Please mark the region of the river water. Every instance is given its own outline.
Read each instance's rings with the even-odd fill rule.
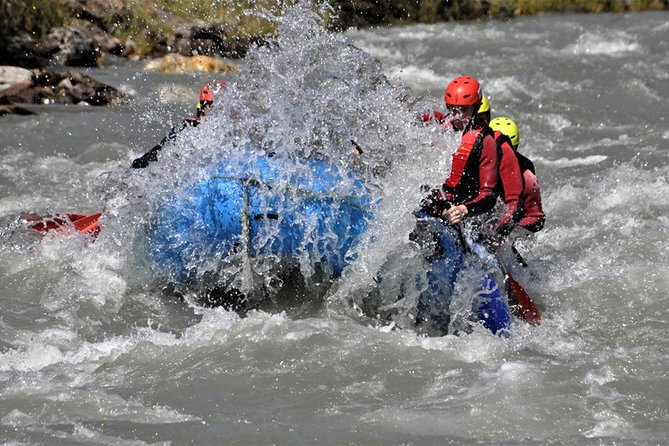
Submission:
[[[90,74],[123,90],[133,98],[129,103],[108,108],[35,106],[36,117],[8,116],[0,120],[0,215],[2,234],[0,267],[0,442],[13,444],[666,444],[669,433],[669,344],[669,216],[669,13],[551,15],[490,22],[406,26],[328,35],[315,18],[299,9],[286,17],[277,47],[252,52],[202,125],[165,150],[159,165],[137,173],[126,167],[192,110],[206,75],[151,75],[135,64],[90,70]],[[138,243],[158,197],[167,197],[199,176],[213,159],[235,159],[235,146],[254,143],[293,155],[309,149],[334,151],[333,158],[347,163],[343,141],[352,138],[365,148],[364,169],[385,175],[370,174],[365,180],[384,191],[384,202],[370,230],[375,236],[327,296],[313,295],[308,311],[253,311],[242,317],[222,309],[201,307],[177,297],[144,261]],[[495,116],[509,115],[521,129],[520,150],[535,162],[541,183],[547,227],[521,249],[532,268],[520,277],[545,314],[538,328],[517,321],[509,338],[499,338],[480,328],[461,336],[429,337],[372,323],[344,307],[369,285],[369,276],[388,252],[404,247],[422,184],[437,184],[448,169],[455,136],[415,123],[416,112],[442,107],[443,87],[460,73],[479,77]],[[25,212],[91,211],[104,209],[103,230],[95,244],[80,236],[42,238],[23,230],[17,217]]]

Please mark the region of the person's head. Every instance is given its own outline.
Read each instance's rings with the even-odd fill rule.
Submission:
[[[205,84],[200,92],[199,101],[197,105],[197,116],[199,117],[204,116],[208,113],[212,106],[214,101],[214,96],[209,84]]]
[[[481,104],[477,113],[477,116],[481,119],[488,125],[491,119],[491,113],[489,104],[487,99],[485,95],[482,96]]]
[[[499,131],[510,139],[514,150],[517,150],[519,145],[520,140],[520,136],[518,128],[514,121],[506,117],[497,117],[490,122],[489,127],[494,131]]]
[[[474,78],[467,76],[461,76],[452,80],[447,86],[445,91],[444,100],[448,109],[453,127],[457,130],[462,130],[470,123],[479,110],[482,100],[481,88],[479,82]]]

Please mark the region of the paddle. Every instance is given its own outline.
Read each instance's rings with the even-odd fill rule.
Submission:
[[[539,325],[541,318],[540,312],[527,292],[503,266],[498,260],[499,267],[507,280],[507,289],[510,306],[514,315],[534,325]],[[474,253],[465,237],[460,224],[452,224],[458,236],[461,245],[464,251],[469,254]],[[447,203],[447,208],[451,207],[452,203]]]
[[[515,315],[520,317],[524,320],[535,325],[539,325],[542,317],[540,312],[530,297],[521,285],[514,279],[510,273],[505,272],[508,286],[508,296],[512,306],[512,311]]]
[[[32,215],[23,216],[25,220],[31,223],[29,227],[31,229],[46,233],[52,231],[65,232],[69,227],[81,233],[90,235],[94,239],[97,237],[101,229],[99,219],[102,213],[100,212],[90,214],[69,213],[63,214],[57,214],[52,217],[48,218]]]

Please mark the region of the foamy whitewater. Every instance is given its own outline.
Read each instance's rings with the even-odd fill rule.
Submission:
[[[669,313],[669,178],[667,117],[669,109],[669,14],[547,15],[503,21],[394,27],[334,34],[324,31],[318,16],[298,6],[284,16],[275,45],[253,50],[216,98],[216,106],[199,127],[185,130],[149,169],[129,170],[130,161],[149,149],[194,108],[198,90],[210,77],[201,74],[172,76],[150,73],[133,64],[90,70],[90,74],[127,92],[134,100],[111,108],[33,106],[38,116],[5,116],[0,122],[0,441],[5,444],[595,444],[656,445],[669,439],[668,357]],[[452,78],[465,73],[480,79],[495,116],[509,116],[520,125],[520,151],[536,162],[547,218],[546,228],[519,248],[531,267],[517,276],[542,309],[545,318],[538,328],[515,320],[510,338],[497,337],[478,325],[459,336],[425,337],[413,330],[402,307],[393,323],[360,310],[366,295],[395,296],[395,284],[375,281],[378,273],[418,274],[417,254],[408,240],[424,184],[436,185],[446,176],[457,138],[435,126],[417,125],[418,112],[443,108],[443,88]],[[269,153],[290,159],[325,159],[342,171],[354,171],[379,204],[350,265],[335,282],[320,282],[307,257],[299,259],[309,286],[292,294],[290,285],[278,293],[254,297],[257,308],[244,315],[196,304],[212,285],[245,280],[243,264],[207,257],[196,249],[189,266],[197,280],[176,284],[146,257],[145,239],[158,208],[210,173],[212,163],[236,163]],[[26,229],[19,216],[25,213],[89,212],[104,210],[102,232],[95,243],[80,235],[44,238]],[[277,284],[270,262],[249,264],[268,289]],[[362,156],[353,155],[351,138],[365,150]]]

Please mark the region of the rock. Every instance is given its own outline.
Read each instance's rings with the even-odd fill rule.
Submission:
[[[126,45],[117,38],[111,35],[99,27],[89,22],[79,20],[81,21],[77,21],[77,25],[80,29],[84,29],[95,43],[96,47],[101,54],[111,54],[117,56],[127,56],[129,50]]]
[[[244,57],[252,45],[259,45],[267,43],[263,36],[248,36],[231,26],[224,24],[207,24],[199,22],[195,23],[183,24],[177,27],[172,35],[167,37],[165,44],[168,51],[174,51],[184,56],[202,55],[238,58]]]
[[[33,103],[34,94],[32,91],[33,86],[32,79],[33,74],[31,71],[31,79],[17,82],[7,88],[0,90],[0,100],[8,101],[5,103],[11,103],[15,102],[22,103]]]
[[[199,56],[189,57],[176,54],[169,54],[161,58],[153,60],[148,62],[145,67],[147,70],[160,71],[166,73],[180,73],[197,71],[210,73],[215,72],[223,72],[227,73],[236,71],[237,67],[220,59],[206,56]]]
[[[10,87],[12,85],[22,81],[30,81],[32,77],[32,72],[29,70],[24,68],[13,66],[0,66],[0,91]]]
[[[76,19],[75,26],[86,31],[95,42],[100,51],[104,54],[111,54],[117,56],[127,57],[134,48],[134,47],[129,48],[127,44],[122,42],[111,34],[124,24],[124,17],[127,13],[127,8],[122,0],[69,0]]]
[[[52,56],[52,61],[60,65],[69,66],[96,67],[100,65],[101,55],[100,48],[85,28],[69,27],[67,28],[54,28],[48,35],[45,40],[44,47],[48,49]]]
[[[46,67],[49,63],[50,53],[44,50],[39,46],[28,36],[15,36],[5,45],[0,45],[0,60],[5,65],[9,65],[21,67],[29,69],[40,68]]]
[[[0,97],[0,116],[3,116],[7,114],[28,115],[35,115],[36,113],[25,108],[13,105],[7,98]]]
[[[59,71],[44,69],[33,70],[31,80],[19,82],[4,90],[0,90],[0,97],[10,102],[35,103],[42,103],[77,104],[84,103],[92,105],[105,105],[116,102],[124,98],[118,90],[81,73],[70,71]]]

